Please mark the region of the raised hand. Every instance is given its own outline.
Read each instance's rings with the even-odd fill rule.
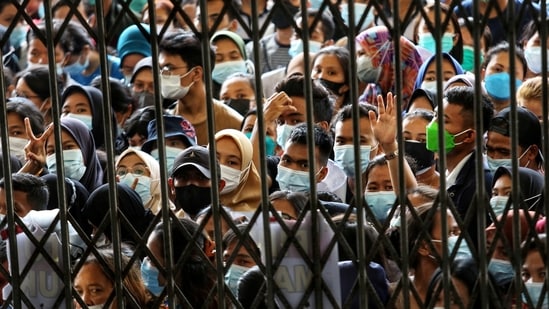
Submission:
[[[47,155],[45,146],[48,138],[50,137],[53,132],[53,124],[50,124],[43,133],[43,134],[38,137],[35,136],[32,130],[29,118],[25,118],[24,121],[27,134],[29,141],[24,149],[26,154],[26,162],[20,171],[33,174],[39,174],[42,169],[46,163],[46,159]]]
[[[386,105],[381,95],[377,95],[377,100],[378,114],[377,119],[374,112],[370,110],[369,115],[370,121],[375,137],[384,149],[386,153],[395,150],[385,148],[392,148],[396,141],[397,119],[396,109],[394,105],[394,101],[396,97],[390,92],[387,94]]]
[[[297,111],[296,107],[292,105],[292,101],[290,97],[284,92],[277,92],[270,97],[265,104],[264,109],[264,117],[265,123],[270,123],[275,121],[284,113],[288,111]]]

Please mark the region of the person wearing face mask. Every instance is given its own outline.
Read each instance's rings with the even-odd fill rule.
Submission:
[[[213,87],[213,91],[216,98],[220,98],[220,89],[222,84],[233,74],[245,74],[243,73],[253,74],[253,63],[247,61],[247,57],[245,49],[245,44],[241,37],[232,31],[222,30],[216,32],[212,37],[210,41],[215,50],[216,60],[215,66],[212,72],[212,78],[214,82]]]
[[[274,121],[266,125],[265,142],[265,150],[267,156],[274,156],[279,154],[282,150],[281,146],[278,145],[276,141],[277,140],[276,131],[276,123]],[[256,123],[257,117],[257,110],[252,108],[244,117],[242,125],[241,130],[250,140]]]
[[[532,308],[534,307],[549,308],[549,295],[547,295],[547,288],[545,288],[545,294],[542,294],[542,292],[546,278],[545,270],[546,266],[546,263],[543,257],[547,255],[546,244],[546,234],[538,234],[525,241],[521,245],[521,254],[523,263],[522,268],[522,279],[525,286],[525,290],[523,290],[522,297],[523,308]]]
[[[490,192],[490,185],[492,181],[492,175],[484,162],[477,163],[476,156],[476,144],[475,140],[477,131],[486,132],[485,128],[476,126],[473,115],[475,91],[469,87],[461,86],[451,88],[446,91],[442,110],[438,110],[436,115],[426,128],[426,145],[427,149],[441,155],[440,148],[445,147],[446,165],[446,188],[440,189],[446,189],[454,204],[461,219],[465,219],[467,213],[471,211],[476,212],[476,209],[470,207],[476,190],[476,180],[475,173],[477,164],[482,164],[484,168],[485,188],[486,192]],[[484,124],[488,124],[493,114],[493,108],[488,98],[482,95],[482,115]],[[475,215],[466,229],[468,233],[476,244],[477,226]],[[438,117],[444,117],[444,127],[438,128]],[[444,135],[444,146],[438,143],[440,134]]]
[[[120,59],[120,69],[123,75],[125,85],[129,85],[131,81],[134,69],[137,63],[142,59],[146,57],[150,57],[152,55],[151,51],[150,38],[149,40],[150,28],[148,24],[140,24],[138,25],[132,25],[123,30],[118,40],[117,47],[117,52]]]
[[[263,74],[275,70],[285,68],[292,57],[288,53],[294,31],[292,24],[293,16],[298,13],[299,7],[294,1],[288,0],[276,1],[272,9],[272,22],[275,28],[274,33],[264,36],[259,42],[259,51],[260,59],[253,59],[254,42],[247,43],[246,49],[251,61],[255,63],[259,63],[259,67],[255,68]]]
[[[394,43],[388,28],[384,26],[376,26],[368,29],[357,35],[355,39],[357,43],[357,77],[364,85],[365,89],[358,101],[372,104],[371,103],[376,102],[377,93],[384,96],[389,92],[396,93],[396,87],[394,61]],[[414,83],[418,74],[418,71],[422,63],[421,56],[413,43],[404,37],[400,37],[401,56],[400,56],[402,75],[407,77],[402,80],[401,99],[404,105],[406,105],[414,89]]]
[[[422,66],[420,68],[414,85],[414,89],[420,88],[431,92],[437,95],[437,78],[436,55],[433,55],[423,62]],[[460,64],[450,54],[443,52],[442,55],[442,66],[441,71],[443,80],[441,81],[442,85],[441,89],[444,90],[447,82],[449,80],[454,76],[459,74],[463,74],[464,72]]]
[[[236,111],[221,102],[214,99],[212,102],[207,102],[202,59],[202,43],[195,34],[181,30],[175,30],[165,35],[159,45],[159,65],[161,69],[161,87],[163,97],[178,101],[170,113],[181,116],[190,121],[195,130],[198,145],[208,145],[208,121],[214,121],[215,132],[228,128],[239,129],[243,117]],[[212,104],[214,119],[207,119],[207,104]],[[210,62],[214,67],[215,59],[215,53],[211,48],[209,52]]]
[[[178,155],[175,159],[173,168],[170,172],[170,176],[168,179],[168,186],[174,199],[176,210],[182,209],[188,217],[194,220],[197,214],[203,209],[211,204],[211,189],[212,184],[211,179],[212,175],[210,165],[210,153],[207,148],[200,146],[193,146],[186,149]],[[222,192],[225,186],[225,180],[223,180],[219,163],[216,159],[216,166],[218,181],[218,191]]]
[[[514,57],[510,53],[510,46],[508,42],[503,42],[489,49],[485,56],[485,59],[482,65],[481,78],[485,91],[491,98],[496,112],[500,111],[511,104],[515,102],[514,94],[511,93],[511,85],[513,82],[515,91],[520,87],[527,71],[527,66],[523,51],[519,48],[515,49]],[[511,76],[510,65],[510,59],[514,59],[515,76]]]
[[[498,227],[494,222],[485,229],[486,239],[486,250],[492,253],[488,265],[488,271],[494,281],[495,287],[501,294],[504,303],[513,303],[517,288],[514,284],[515,272],[515,268],[512,261],[514,260],[511,255],[515,239],[515,234],[518,234],[518,241],[521,243],[526,240],[529,234],[533,232],[534,228],[534,223],[540,216],[533,211],[527,211],[519,208],[518,213],[519,226],[515,226],[514,222],[515,218],[515,211],[509,211],[497,217]]]
[[[145,152],[130,148],[121,153],[115,162],[117,181],[125,184],[136,191],[140,196],[145,208],[150,210],[155,214],[161,211],[162,205],[162,198],[160,190],[160,167],[158,161]],[[174,208],[170,201],[169,203],[171,208]]]
[[[521,107],[516,107],[516,115],[518,123],[518,141],[517,156],[518,166],[525,167],[543,173],[543,156],[541,152],[542,146],[542,131],[541,126],[537,118],[533,113],[526,109]],[[511,110],[509,106],[498,113],[490,120],[489,127],[486,137],[486,158],[490,169],[493,173],[499,166],[505,166],[510,168],[512,165],[513,155],[511,151]]]
[[[314,9],[307,9],[308,22],[307,24],[312,28],[309,33],[309,38],[301,38],[298,32],[294,32],[294,36],[292,38],[288,52],[293,58],[304,51],[303,44],[308,44],[309,52],[315,54],[322,48],[333,44],[333,37],[335,24],[326,11],[320,12]],[[301,29],[302,25],[302,21],[301,14],[299,13],[294,16],[296,16],[295,21],[298,28]],[[318,19],[319,20],[313,26],[313,22]],[[316,16],[321,15],[320,19]]]
[[[485,25],[480,42],[480,48],[475,48],[475,42],[473,36],[474,31],[474,27],[479,27],[480,21],[475,22],[472,16],[465,18],[458,18],[459,23],[463,40],[463,59],[461,63],[464,70],[468,72],[474,73],[475,65],[475,56],[480,53],[480,64],[482,64],[484,60],[484,55],[491,45],[492,36],[491,35],[490,28]]]
[[[327,89],[335,96],[334,114],[338,112],[343,106],[351,103],[349,79],[349,69],[350,55],[347,49],[341,47],[329,46],[321,49],[313,58],[312,72],[311,77],[316,80]]]
[[[227,270],[225,274],[225,283],[236,297],[238,294],[238,283],[240,279],[249,269],[257,264],[261,257],[260,251],[255,242],[249,234],[245,232],[248,224],[239,224],[237,227],[238,231],[243,235],[242,237],[236,234],[234,230],[230,229],[223,235],[222,246],[223,244],[223,261]]]
[[[227,78],[221,86],[220,95],[220,99],[237,111],[245,118],[249,111],[253,109],[255,110],[256,105],[255,98],[256,93],[255,90],[255,78],[252,74],[244,73],[234,73]]]
[[[178,116],[164,115],[164,147],[166,159],[166,168],[169,173],[171,171],[175,157],[185,149],[192,146],[196,145],[196,135],[193,126],[186,120]],[[156,119],[152,119],[148,124],[147,130],[148,132],[148,139],[142,144],[141,149],[142,151],[151,155],[155,160],[159,161],[160,159],[158,139],[158,132]]]
[[[542,51],[542,37],[538,30],[538,26],[547,26],[548,22],[546,21],[540,25],[536,22],[532,21],[525,27],[525,31],[522,33],[521,40],[522,47],[524,50],[524,55],[527,63],[528,71],[526,74],[526,78],[528,78],[536,76],[540,76],[544,70],[542,61],[543,57],[543,53],[545,52],[545,58],[548,54],[547,51]],[[544,69],[547,71],[547,68]]]
[[[413,111],[406,113],[403,118],[403,127],[404,147],[406,155],[410,157],[413,161],[414,171],[415,176],[418,183],[431,186],[438,189],[440,184],[440,176],[436,168],[435,154],[426,148],[426,127],[432,120],[434,115],[435,114],[427,110],[417,109]]]
[[[32,133],[36,136],[41,135],[44,131],[44,118],[40,112],[30,100],[16,97],[8,99],[5,107],[7,118],[7,126],[9,142],[9,151],[10,155],[16,157],[22,164],[26,161],[26,157],[24,149],[29,140],[27,133],[26,134],[24,119],[28,118],[32,129]]]
[[[544,213],[544,199],[542,194],[544,187],[544,180],[543,175],[530,169],[518,167],[518,175],[520,187],[520,200],[524,202],[521,207],[533,211],[540,213]],[[513,203],[509,201],[512,190],[512,171],[510,167],[499,167],[494,174],[492,185],[492,196],[490,200],[490,205],[494,213],[489,215],[492,220],[506,212],[512,211],[513,207]]]
[[[253,152],[253,147],[250,141],[244,134],[239,131],[231,129],[226,129],[218,132],[215,136],[216,150],[221,170],[221,178],[225,181],[225,185],[222,191],[220,191],[220,202],[234,211],[252,211],[256,209],[261,201],[261,190],[260,186],[261,182],[258,172],[252,160]]]

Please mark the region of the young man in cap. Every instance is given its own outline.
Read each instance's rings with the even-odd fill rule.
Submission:
[[[201,146],[193,146],[186,149],[175,158],[173,168],[168,179],[168,184],[171,194],[175,197],[174,202],[177,210],[181,209],[194,220],[197,214],[203,209],[211,204],[211,189],[212,184],[211,179],[210,158],[210,154],[208,149]],[[218,180],[218,192],[224,188],[225,183],[221,178],[220,166],[216,159],[216,168]]]

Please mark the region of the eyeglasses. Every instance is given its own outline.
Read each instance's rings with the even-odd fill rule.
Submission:
[[[129,173],[130,173],[135,177],[139,177],[145,175],[145,174],[148,169],[145,165],[141,164],[137,164],[139,165],[134,165],[131,169],[124,166],[121,166],[116,169],[116,173],[119,177],[123,177]]]
[[[11,96],[14,97],[18,97],[28,99],[36,98],[40,98],[40,96],[36,95],[28,95],[24,93],[20,93],[15,90],[13,90]]]
[[[188,68],[188,66],[173,67],[167,66],[163,66],[160,71],[161,75],[168,76],[177,75],[172,73],[174,72],[172,71],[179,70],[184,68]]]

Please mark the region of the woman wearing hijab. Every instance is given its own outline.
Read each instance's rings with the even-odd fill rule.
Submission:
[[[260,180],[258,172],[252,161],[253,149],[251,142],[242,132],[232,129],[227,129],[219,131],[215,136],[216,149],[221,169],[221,177],[225,182],[225,186],[220,193],[220,198],[221,204],[230,208],[234,211],[249,211],[254,210],[258,207],[261,198],[260,185]]]
[[[414,85],[414,89],[420,89],[428,90],[436,94],[437,94],[437,78],[436,55],[433,55],[424,62],[420,68]],[[441,81],[443,85],[442,88],[444,90],[447,82],[453,77],[464,73],[463,69],[457,60],[448,53],[444,52],[442,54],[442,67],[441,71],[443,80]]]
[[[149,154],[139,150],[129,148],[122,153],[118,158],[115,164],[118,181],[127,185],[138,193],[142,201],[145,208],[150,210],[155,214],[161,211],[162,206],[160,182],[160,170],[159,163]]]
[[[360,81],[367,84],[366,88],[360,99],[361,102],[365,102],[374,103],[376,97],[380,94],[385,97],[388,92],[396,93],[403,100],[403,105],[405,107],[414,89],[414,83],[418,74],[418,71],[422,63],[421,57],[414,44],[410,41],[403,37],[400,38],[400,55],[402,75],[402,93],[397,93],[396,88],[394,61],[394,46],[393,39],[387,27],[383,26],[374,26],[360,33],[356,38],[358,54],[357,63],[357,75]]]
[[[133,190],[125,184],[117,184],[117,198],[119,214],[119,221],[117,224],[120,228],[120,232],[121,242],[131,246],[140,241],[148,227],[154,221],[154,216],[150,210],[144,208],[140,196]],[[84,216],[92,225],[94,229],[94,234],[102,231],[109,242],[112,242],[112,226],[109,213],[111,206],[109,198],[109,184],[104,184],[91,193],[88,200],[82,210]],[[133,227],[138,236],[131,232]],[[107,222],[102,226],[103,219]]]
[[[519,200],[523,202],[520,207],[525,210],[535,211],[537,213],[544,213],[543,191],[544,189],[544,179],[543,175],[536,171],[528,168],[519,167],[518,171],[520,190]],[[492,186],[492,196],[490,200],[490,205],[496,217],[502,215],[507,207],[507,212],[511,212],[513,207],[507,205],[512,191],[512,169],[506,166],[501,166],[496,169],[493,177]],[[518,203],[511,201],[511,205],[517,205]]]

